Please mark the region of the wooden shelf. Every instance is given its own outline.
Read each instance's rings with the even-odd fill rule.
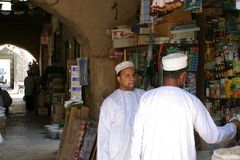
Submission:
[[[198,46],[198,43],[173,43],[167,42],[169,43],[156,43],[152,45],[155,46],[162,44],[168,46],[177,46],[175,45],[180,46]],[[142,48],[146,48],[150,45],[146,44],[142,44],[143,45],[130,46],[126,47],[112,48],[117,50],[118,48],[119,50],[124,49],[131,49]]]
[[[222,98],[208,97],[204,97],[208,99],[221,100],[240,100],[240,98]]]

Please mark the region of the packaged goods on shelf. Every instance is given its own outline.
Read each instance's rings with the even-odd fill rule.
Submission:
[[[125,39],[131,37],[133,37],[131,36],[136,34],[130,30],[132,29],[130,28],[126,28],[122,29],[116,29],[109,31],[111,32],[112,40],[117,39]]]
[[[149,35],[150,33],[150,27],[149,29],[148,24],[135,24],[137,25],[133,25],[131,28],[131,31],[135,33],[137,33],[141,35]]]
[[[198,60],[199,48],[197,47],[192,47],[188,50],[191,50],[189,51],[188,60],[188,69],[189,71],[193,71],[196,72],[198,67]]]
[[[138,39],[136,35],[132,35],[127,38],[115,39],[113,41],[113,48],[119,48],[130,47],[137,46],[138,44]]]
[[[138,45],[148,45],[150,42],[150,36],[148,35],[138,35]]]
[[[196,73],[188,73],[186,79],[185,83],[184,90],[189,91],[187,92],[194,94],[192,95],[196,95]]]
[[[141,0],[140,16],[140,23],[143,24],[149,23],[151,22],[150,11],[150,7],[149,7],[151,4],[152,3],[148,0]]]
[[[209,96],[213,98],[220,98],[220,87],[219,80],[211,80],[213,81],[209,81]]]

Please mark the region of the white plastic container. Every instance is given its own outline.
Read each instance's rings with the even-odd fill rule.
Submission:
[[[58,132],[59,139],[61,139],[63,131],[63,129],[59,129]]]
[[[58,132],[59,134],[59,130],[58,129],[50,128],[48,130],[48,134],[49,138],[54,139],[58,139],[59,137]]]

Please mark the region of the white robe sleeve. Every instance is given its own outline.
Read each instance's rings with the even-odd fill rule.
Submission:
[[[142,106],[140,101],[140,105],[138,110],[135,116],[135,118],[133,128],[131,140],[130,152],[130,156],[129,160],[139,160],[141,159],[143,138],[144,125],[145,117],[145,110],[146,106]]]
[[[100,109],[100,114],[98,126],[98,130],[97,147],[97,160],[110,160],[109,149],[109,138],[111,126],[113,114],[112,112],[113,112],[112,106],[113,104],[111,100],[112,99],[106,99],[103,103]]]
[[[236,127],[233,123],[229,123],[224,126],[218,127],[214,122],[212,118],[207,110],[204,106],[200,101],[198,101],[195,107],[196,107],[196,118],[194,122],[194,126],[197,132],[199,133],[200,137],[208,143],[224,143],[230,140],[235,137],[237,131]]]

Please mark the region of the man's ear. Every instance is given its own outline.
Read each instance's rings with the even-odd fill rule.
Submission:
[[[185,80],[186,76],[186,72],[184,70],[184,72],[180,74],[180,78],[183,82]]]
[[[120,76],[118,76],[116,77],[118,82],[120,83]]]

